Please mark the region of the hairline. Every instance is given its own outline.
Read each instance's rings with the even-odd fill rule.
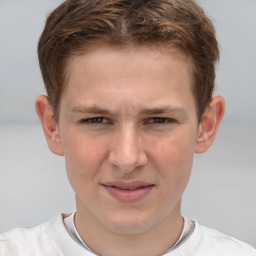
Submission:
[[[200,113],[198,101],[196,91],[196,69],[195,64],[192,57],[190,53],[186,51],[181,47],[179,45],[169,44],[165,42],[144,43],[130,42],[132,41],[117,44],[111,43],[107,41],[101,40],[90,41],[90,44],[85,43],[81,49],[81,50],[66,56],[63,62],[64,67],[63,70],[63,82],[60,93],[59,97],[59,101],[56,107],[52,106],[55,118],[58,123],[62,97],[69,81],[69,65],[72,59],[76,57],[81,56],[93,50],[106,47],[112,49],[123,50],[128,49],[132,47],[141,48],[139,47],[146,48],[150,48],[159,50],[166,55],[174,51],[178,51],[184,54],[188,61],[191,67],[192,77],[191,76],[192,82],[191,86],[193,96],[195,101],[197,115],[199,123],[203,114],[204,113]]]

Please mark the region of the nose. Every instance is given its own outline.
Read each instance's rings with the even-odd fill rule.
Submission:
[[[115,132],[112,139],[111,144],[111,150],[109,154],[109,162],[116,168],[120,171],[124,173],[129,173],[136,169],[145,165],[148,160],[146,152],[143,148],[143,140],[137,128],[130,125],[129,127],[128,125],[124,128],[122,128]]]

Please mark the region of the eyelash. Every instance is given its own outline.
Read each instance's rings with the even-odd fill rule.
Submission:
[[[84,124],[94,125],[107,124],[111,123],[110,120],[107,119],[103,117],[92,117],[94,118],[89,118],[81,120],[80,122]],[[153,118],[149,118],[145,123],[154,124],[166,124],[175,122],[175,120],[170,118],[158,117],[151,117]]]
[[[81,120],[81,123],[92,124],[100,124],[104,123],[105,124],[109,122],[106,118],[102,117],[92,117],[94,118],[89,118]],[[107,121],[104,121],[105,120]]]
[[[158,124],[164,124],[173,123],[174,121],[174,120],[170,118],[158,117],[152,117],[154,118],[150,118],[149,120],[153,120],[153,122],[150,121],[149,123]]]

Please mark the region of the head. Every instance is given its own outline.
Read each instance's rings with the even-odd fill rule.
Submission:
[[[218,57],[218,49],[212,24],[198,5],[192,0],[183,1],[179,0],[86,0],[74,1],[68,0],[50,14],[39,43],[39,60],[48,95],[38,97],[36,106],[50,149],[56,154],[65,156],[67,172],[71,184],[76,194],[77,206],[77,227],[86,227],[88,232],[97,232],[90,237],[97,237],[101,234],[108,238],[115,234],[130,235],[161,232],[171,225],[174,239],[181,222],[180,204],[182,195],[189,179],[194,153],[201,153],[208,149],[214,139],[219,124],[224,112],[224,103],[221,97],[211,98],[214,85],[214,64]]]
[[[71,56],[75,56],[80,55],[98,45],[106,45],[125,48],[130,45],[145,46],[160,46],[169,49],[174,47],[179,49],[186,54],[192,63],[193,69],[193,91],[197,107],[198,117],[199,121],[206,108],[209,104],[213,93],[215,76],[215,63],[218,59],[219,55],[218,45],[216,40],[214,27],[212,23],[194,0],[165,0],[161,1],[155,0],[83,0],[77,1],[71,0],[67,0],[49,15],[38,45],[38,53],[40,66],[50,103],[55,115],[58,120],[59,108],[62,94],[65,88],[67,76],[67,63]]]

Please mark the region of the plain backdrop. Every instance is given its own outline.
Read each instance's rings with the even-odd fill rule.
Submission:
[[[221,51],[221,59],[217,68],[216,93],[224,96],[226,100],[226,114],[214,144],[210,150],[204,154],[195,156],[194,165],[190,182],[185,192],[183,202],[183,212],[185,216],[196,219],[203,224],[245,241],[256,247],[256,162],[256,48],[256,0],[200,0],[201,4],[215,24]],[[62,1],[58,0],[0,0],[0,179],[0,233],[15,227],[29,227],[48,220],[58,212],[69,212],[75,210],[74,195],[66,179],[64,159],[52,154],[48,149],[35,113],[34,106],[35,97],[39,94],[44,93],[44,88],[38,65],[36,52],[37,42],[44,25],[47,14]]]

